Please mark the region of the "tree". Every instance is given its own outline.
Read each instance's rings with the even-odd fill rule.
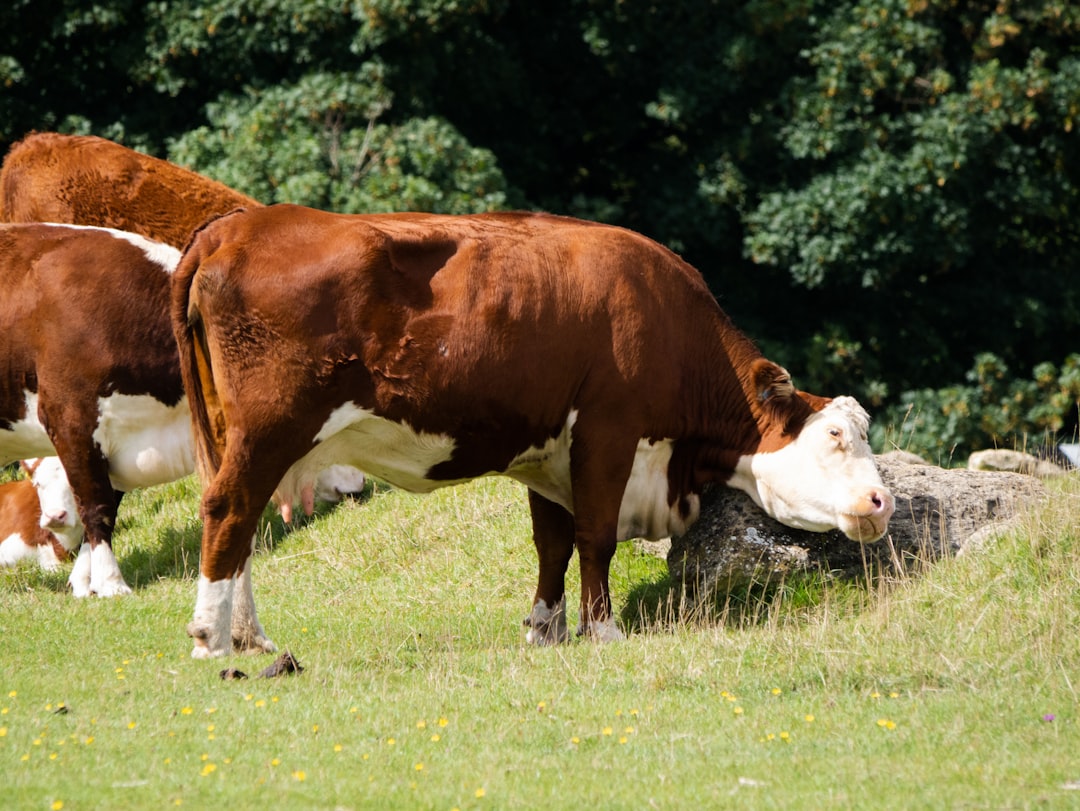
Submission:
[[[410,118],[397,125],[379,122],[391,105],[391,96],[382,82],[382,67],[369,62],[356,74],[309,73],[294,85],[281,85],[262,91],[249,90],[243,98],[227,97],[208,106],[210,125],[188,132],[173,143],[169,156],[181,163],[198,166],[218,179],[266,203],[290,202],[343,212],[373,212],[403,210],[466,213],[502,208],[505,198],[505,181],[491,152],[471,146],[450,123],[438,117]]]
[[[144,5],[125,0],[13,0],[0,14],[0,140],[9,141],[31,128],[93,131],[172,158],[269,202],[287,200],[340,210],[539,208],[629,226],[679,251],[700,270],[735,321],[812,391],[855,394],[879,414],[878,425],[902,421],[908,405],[961,402],[1010,411],[997,428],[968,410],[955,447],[1007,425],[1018,431],[1058,422],[1008,398],[972,399],[968,370],[984,368],[984,352],[1026,384],[1040,380],[1041,363],[1065,370],[1080,339],[1080,190],[1080,155],[1073,147],[1080,100],[1080,7],[1062,0],[618,0],[554,0],[544,4],[489,0],[156,0]],[[1023,390],[1059,409],[1061,431],[1074,428],[1076,408],[1036,384]],[[932,420],[910,442],[937,431]]]
[[[791,119],[781,132],[785,149],[796,160],[777,188],[765,191],[746,217],[746,251],[755,264],[789,268],[797,289],[812,291],[814,308],[826,326],[814,337],[836,347],[835,380],[872,396],[958,381],[978,351],[992,351],[1013,368],[1029,368],[1046,359],[1061,360],[1080,338],[1080,232],[1075,228],[1080,162],[1072,130],[1080,105],[1080,61],[1075,48],[1080,9],[1056,0],[1018,0],[990,4],[935,0],[881,0],[873,3],[842,3],[821,24],[804,56],[815,71],[809,77],[793,79],[786,92]],[[843,380],[849,371],[858,371],[864,380]]]

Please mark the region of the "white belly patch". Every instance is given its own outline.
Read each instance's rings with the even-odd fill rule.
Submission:
[[[191,429],[191,419],[186,397],[174,406],[167,406],[149,395],[114,394],[98,400],[99,420],[93,437],[110,463],[110,477],[115,488],[124,491],[174,481],[194,472],[194,450]]]
[[[298,496],[304,486],[312,486],[319,470],[338,463],[354,466],[401,489],[424,494],[459,481],[432,480],[426,475],[432,467],[451,460],[456,446],[452,437],[415,431],[408,426],[376,417],[369,411],[350,403],[335,409],[315,438],[318,444],[288,470],[277,491],[284,500]],[[656,442],[640,441],[620,509],[617,535],[621,541],[632,537],[661,538],[684,532],[697,516],[698,498],[690,496],[690,513],[685,519],[679,514],[678,501],[669,507],[667,471],[674,443],[666,440]],[[563,431],[540,447],[530,448],[513,459],[506,470],[488,472],[509,476],[573,513],[574,506],[570,472],[570,451],[577,412],[571,411]]]
[[[286,503],[295,503],[304,488],[314,487],[318,472],[335,464],[351,465],[396,487],[412,492],[425,493],[456,482],[430,480],[426,473],[434,466],[452,458],[455,442],[448,436],[413,431],[409,426],[374,416],[370,411],[349,403],[334,410],[317,435],[315,447],[289,468],[278,488],[279,498]]]
[[[677,501],[669,506],[668,468],[673,450],[673,441],[667,440],[651,443],[643,439],[639,441],[631,474],[625,490],[619,516],[618,535],[620,540],[639,537],[654,540],[674,535],[682,535],[698,516],[700,505],[699,497],[695,494],[689,497],[690,511],[685,518],[680,514]]]
[[[55,455],[55,451],[42,424],[38,418],[38,394],[25,391],[26,415],[24,419],[12,424],[11,430],[0,430],[0,463],[6,464],[23,459],[43,457]]]

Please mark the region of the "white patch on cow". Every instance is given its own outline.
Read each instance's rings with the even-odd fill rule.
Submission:
[[[574,505],[570,472],[570,449],[572,442],[572,431],[579,413],[576,409],[570,412],[563,429],[558,435],[550,439],[541,447],[533,447],[516,456],[509,465],[506,474],[530,488],[548,500],[560,505],[573,514]]]
[[[61,562],[57,555],[55,550],[51,544],[42,544],[36,546],[36,553],[38,565],[44,570],[50,572],[56,571],[61,567]]]
[[[412,492],[427,493],[452,482],[430,480],[425,476],[430,468],[451,458],[454,450],[454,441],[446,436],[413,431],[409,426],[380,418],[351,402],[335,409],[315,438],[317,444],[303,457],[290,467],[275,492],[275,501],[280,504],[292,504],[301,500],[301,495],[306,488],[313,488],[319,472],[337,463],[348,463],[395,486]]]
[[[231,652],[231,627],[233,600],[235,589],[235,577],[217,581],[211,581],[204,575],[200,575],[194,617],[188,628],[188,632],[195,640],[192,657],[198,659],[203,659],[226,655]]]
[[[809,417],[797,439],[778,451],[742,456],[728,485],[746,491],[769,516],[788,526],[818,532],[839,528],[852,540],[873,541],[883,534],[894,508],[893,498],[883,484],[867,439],[868,415],[852,397],[838,397],[823,409]]]
[[[526,642],[531,645],[544,646],[562,643],[568,640],[568,633],[565,610],[565,596],[558,601],[554,607],[548,607],[546,601],[542,599],[536,601],[524,623],[529,629],[526,633]]]
[[[27,458],[54,456],[56,452],[38,416],[38,394],[25,390],[24,396],[26,415],[23,419],[13,422],[9,430],[0,430],[0,463],[5,464]]]
[[[249,556],[241,573],[237,578],[234,593],[231,618],[231,635],[233,647],[240,652],[252,654],[273,652],[277,650],[276,645],[266,637],[265,632],[258,619],[253,594],[251,575],[252,556]],[[253,551],[255,538],[251,541]]]
[[[677,504],[669,505],[668,468],[674,445],[670,440],[652,442],[641,438],[638,443],[633,464],[620,507],[617,535],[618,541],[638,537],[657,539],[683,533],[698,515],[698,497],[690,496],[690,513],[685,519],[680,515]],[[506,474],[573,513],[574,505],[570,472],[570,452],[573,428],[579,413],[575,410],[570,413],[563,431],[542,446],[531,448],[520,454],[509,464]]]
[[[624,494],[619,516],[618,539],[643,538],[654,540],[685,533],[687,527],[697,519],[701,500],[696,494],[689,494],[686,499],[689,506],[688,516],[683,517],[680,512],[678,498],[674,504],[669,504],[668,468],[673,451],[673,442],[669,440],[650,442],[644,439],[639,441],[631,473]]]
[[[101,543],[91,550],[90,543],[84,543],[80,549],[68,581],[75,597],[83,598],[95,594],[101,597],[112,597],[130,594],[131,590],[122,577],[114,554],[109,544]]]
[[[91,552],[89,544],[83,544],[77,556],[68,580],[69,585],[75,597],[80,598],[90,597],[91,592],[90,588],[91,578]]]
[[[295,503],[315,478],[315,473],[339,461],[346,461],[393,485],[414,492],[425,493],[454,482],[429,480],[428,470],[452,457],[455,442],[450,437],[413,431],[409,426],[373,416],[371,412],[350,403],[335,409],[316,436],[317,445],[287,472],[274,497],[279,504]],[[677,502],[670,506],[667,472],[673,446],[671,441],[652,442],[640,440],[620,508],[618,540],[640,537],[656,539],[682,533],[698,514],[698,497],[690,496],[688,517],[681,517]],[[570,468],[570,448],[578,411],[572,410],[559,434],[537,447],[531,447],[514,457],[505,470],[488,472],[507,475],[573,513],[574,505]]]
[[[126,583],[120,571],[117,560],[111,546],[105,543],[100,543],[91,550],[91,568],[90,591],[100,597],[110,597],[127,595],[131,593],[131,589]]]
[[[113,394],[98,400],[99,417],[93,438],[109,461],[110,478],[115,489],[126,491],[174,481],[190,474],[194,469],[194,449],[191,431],[190,413],[185,396],[176,406],[168,406],[148,395]]]
[[[58,227],[104,232],[128,242],[143,251],[148,260],[161,266],[166,272],[171,274],[178,264],[182,254],[179,250],[169,245],[155,241],[138,234],[117,229],[98,226],[52,223],[46,224]]]
[[[46,571],[55,571],[62,565],[52,546],[48,544],[28,544],[22,534],[17,532],[11,534],[0,543],[0,566],[13,566],[22,560],[33,559]]]
[[[22,535],[16,532],[11,534],[0,543],[0,566],[13,566],[22,560],[32,558],[37,554],[35,548],[27,544]]]

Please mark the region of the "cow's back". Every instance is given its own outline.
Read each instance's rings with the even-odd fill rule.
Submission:
[[[717,374],[719,308],[698,273],[655,242],[623,229],[548,215],[513,213],[455,217],[432,215],[338,215],[282,204],[213,220],[194,237],[175,276],[173,317],[182,349],[202,352],[185,360],[189,391],[203,389],[207,414],[196,396],[191,403],[206,443],[206,470],[213,471],[225,442],[223,427],[238,414],[251,419],[259,402],[300,414],[316,388],[327,392],[312,420],[322,420],[333,407],[349,401],[383,419],[427,435],[454,437],[459,449],[453,463],[432,470],[432,477],[448,481],[506,469],[517,456],[563,432],[571,411],[583,407],[618,419],[632,437],[680,437],[699,416],[678,405],[689,391],[706,387],[700,376]],[[250,402],[231,417],[215,412],[222,402]],[[741,392],[741,382],[732,378],[725,387]],[[291,368],[291,380],[282,380],[281,366]]]
[[[208,219],[240,207],[256,207],[260,203],[204,176],[161,159],[151,157],[102,138],[51,133],[33,133],[10,148],[0,172],[0,216],[6,222],[50,222],[102,226],[137,233],[182,249],[193,230]]]
[[[149,394],[171,405],[182,397],[174,343],[167,320],[169,288],[168,257],[155,262],[155,246],[140,237],[94,228],[76,228],[39,224],[0,224],[0,356],[6,360],[0,379],[0,420],[13,421],[23,418],[23,391],[49,387],[53,396],[63,397],[63,386],[97,384],[96,397],[112,393]],[[156,245],[157,251],[170,251],[175,265],[176,250]]]

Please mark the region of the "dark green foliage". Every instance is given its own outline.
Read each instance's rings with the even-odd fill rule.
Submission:
[[[905,434],[905,446],[929,452],[1004,441],[1007,431],[1073,426],[1077,405],[1026,379],[1026,370],[1064,362],[1080,344],[1080,155],[1075,128],[1080,121],[1080,7],[1062,0],[724,0],[514,3],[505,0],[160,0],[142,5],[125,0],[15,0],[0,10],[0,147],[34,128],[94,132],[187,164],[267,202],[291,201],[343,211],[414,209],[460,212],[507,207],[537,208],[628,225],[678,250],[702,271],[732,318],[811,391],[855,394],[878,413],[879,433],[915,402],[926,424]],[[1031,404],[1004,397],[1002,421],[984,421],[964,375],[981,352],[1015,373]]]
[[[1076,442],[1080,396],[1080,354],[1070,354],[1060,366],[1047,362],[1037,364],[1029,378],[1013,375],[1000,358],[990,353],[978,355],[974,366],[967,374],[967,385],[904,392],[900,403],[889,407],[872,431],[875,446],[886,448],[916,449],[935,462],[946,465],[964,461],[970,452],[986,447],[1001,447],[1039,453],[1060,438]]]

